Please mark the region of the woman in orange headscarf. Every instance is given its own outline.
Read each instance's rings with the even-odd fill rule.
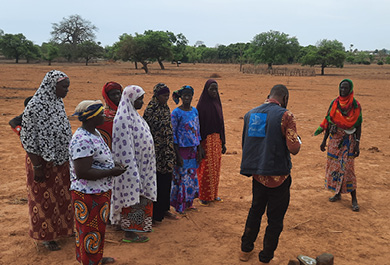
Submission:
[[[335,192],[336,194],[328,199],[331,202],[341,200],[341,193],[351,193],[352,201],[352,211],[359,211],[359,207],[356,195],[356,176],[354,170],[354,158],[358,157],[360,152],[359,146],[361,134],[362,113],[360,103],[354,98],[353,87],[353,82],[349,79],[343,79],[339,85],[339,96],[335,99],[331,103],[325,118],[314,134],[317,135],[325,131],[323,140],[320,147],[321,151],[325,151],[327,138],[329,137],[327,159],[325,183],[326,188]]]
[[[98,126],[97,127],[104,140],[111,150],[113,120],[115,116],[122,93],[123,89],[121,85],[115,82],[107,82],[103,87],[102,94],[106,104],[106,107],[104,112],[105,120],[103,124]]]

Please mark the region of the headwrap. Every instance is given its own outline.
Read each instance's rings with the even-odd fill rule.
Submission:
[[[126,87],[123,92],[114,121],[113,130],[112,150],[115,160],[128,167],[125,173],[115,178],[114,179],[114,187],[112,191],[110,218],[113,224],[118,224],[120,220],[120,215],[123,208],[132,206],[140,202],[140,195],[155,202],[157,198],[156,165],[155,154],[153,138],[148,125],[144,119],[142,118],[134,107],[134,102],[146,92],[139,86],[132,85]]]
[[[219,92],[217,98],[213,98],[209,95],[208,90],[211,84],[217,84],[216,80],[212,79],[208,79],[205,84],[203,91],[200,97],[197,105],[197,109],[199,113],[199,117],[201,134],[201,137],[204,141],[207,137],[207,135],[215,133],[219,133],[222,143],[225,144],[225,136],[224,121],[221,102]]]
[[[343,82],[348,82],[350,86],[350,91],[347,97],[343,97],[339,96],[331,102],[329,109],[325,118],[313,135],[317,135],[328,128],[329,124],[334,124],[338,127],[342,129],[346,130],[358,127],[362,122],[362,112],[361,107],[358,101],[354,98],[353,85],[352,81],[349,79],[343,79],[339,85],[339,89]]]
[[[68,148],[72,133],[69,121],[65,111],[63,100],[56,96],[56,86],[59,81],[69,77],[61,71],[53,70],[46,74],[40,86],[24,110],[22,121],[21,140],[24,148],[26,152],[38,155],[48,162],[53,162],[54,165],[61,165],[69,160],[69,152]]]
[[[120,90],[121,94],[123,91],[122,87],[120,84],[110,81],[112,82],[107,82],[103,87],[102,91],[102,95],[105,101],[106,105],[106,107],[104,111],[105,117],[104,123],[102,125],[96,126],[104,140],[111,150],[112,137],[112,133],[113,121],[118,107],[112,102],[108,95],[109,91],[116,89]]]
[[[183,86],[180,89],[173,92],[172,97],[175,103],[177,104],[179,103],[179,99],[180,99],[184,91],[189,91],[193,94],[192,95],[194,94],[194,90],[191,86],[187,85]]]
[[[162,83],[158,83],[153,90],[154,94],[147,107],[144,113],[144,118],[149,126],[154,139],[156,159],[156,164],[157,172],[164,173],[168,173],[173,171],[175,160],[175,153],[173,145],[173,133],[172,129],[170,109],[167,104],[162,105],[156,97],[163,94],[169,93],[169,89],[166,85]]]
[[[81,121],[85,121],[94,117],[101,113],[104,110],[102,102],[99,100],[84,100],[78,104],[73,115],[77,115],[79,120]]]
[[[123,90],[121,85],[118,83],[114,82],[110,81],[112,82],[107,82],[103,87],[102,91],[102,95],[105,101],[107,106],[105,107],[108,108],[110,110],[108,114],[106,110],[105,116],[114,118],[117,108],[117,107],[110,99],[108,95],[108,92],[115,89],[120,90],[122,94],[122,92]]]

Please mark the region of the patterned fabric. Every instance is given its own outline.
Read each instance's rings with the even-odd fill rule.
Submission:
[[[218,196],[218,189],[220,176],[222,151],[222,144],[220,136],[218,133],[208,134],[207,139],[202,142],[202,146],[205,151],[205,158],[201,162],[197,170],[197,174],[199,182],[199,199],[205,201],[211,201],[215,200]]]
[[[300,146],[296,126],[296,121],[293,113],[288,110],[282,115],[281,127],[282,133],[286,139],[286,144],[289,150],[296,151]],[[274,188],[280,186],[288,178],[289,174],[288,175],[276,176],[271,176],[253,175],[253,178],[265,186],[269,188]],[[275,103],[280,104],[276,100],[272,99],[268,99],[265,103]]]
[[[134,102],[145,93],[141,87],[132,85],[125,88],[118,107],[117,113],[114,119],[112,150],[114,155],[114,159],[128,167],[126,172],[114,179],[114,185],[111,208],[110,219],[113,224],[119,224],[121,216],[120,215],[122,209],[135,205],[140,202],[140,197],[142,196],[154,202],[157,196],[156,185],[156,167],[154,145],[153,138],[148,125],[133,106]]]
[[[225,134],[224,121],[221,102],[220,97],[218,92],[217,98],[212,98],[208,91],[209,88],[213,83],[218,85],[214,79],[210,79],[205,83],[203,91],[200,97],[197,105],[197,109],[199,113],[199,118],[201,131],[201,135],[202,139],[206,139],[207,135],[214,133],[218,133],[220,136],[223,144],[225,144]]]
[[[67,77],[65,73],[53,70],[46,74],[40,86],[31,100],[24,110],[22,121],[21,140],[24,148],[26,152],[35,154],[40,156],[46,161],[53,162],[54,165],[61,165],[68,161],[69,157],[68,147],[72,134],[70,124],[66,114],[62,98],[56,96],[56,83]]]
[[[184,147],[199,146],[201,138],[200,133],[200,128],[199,121],[198,112],[196,108],[192,107],[192,111],[185,111],[178,108],[173,110],[171,115],[173,131],[173,135],[174,143],[180,147]]]
[[[185,85],[186,86],[182,86],[180,89],[173,92],[172,97],[175,103],[178,104],[179,102],[179,100],[184,92],[186,91],[190,91],[192,94],[193,96],[194,94],[194,90],[191,86]]]
[[[72,198],[75,215],[74,214],[75,224],[76,256],[77,261],[83,264],[93,265],[94,264],[102,264],[106,225],[108,221],[110,206],[111,191],[94,194],[86,194],[76,191],[71,191]]]
[[[104,110],[105,118],[104,124],[97,126],[97,128],[101,134],[104,140],[109,147],[111,150],[112,148],[112,133],[113,121],[117,110],[117,106],[111,101],[108,95],[108,92],[114,89],[118,89],[122,92],[123,90],[121,85],[115,82],[109,82],[107,83],[106,83],[102,90],[102,95],[106,103],[106,109]]]
[[[193,147],[179,148],[179,152],[183,160],[183,166],[181,167],[174,166],[172,185],[171,196],[171,206],[173,206],[177,212],[182,213],[188,208],[192,206],[194,199],[198,197],[199,193],[199,185],[197,176],[196,171],[198,167],[196,160],[197,146]]]
[[[126,231],[143,232],[151,232],[152,230],[153,201],[152,201],[141,196],[140,203],[133,206],[129,207],[122,208],[121,215],[121,226],[122,230]]]
[[[154,94],[145,111],[143,117],[148,124],[154,140],[156,159],[156,168],[157,172],[164,173],[168,173],[173,171],[173,167],[175,162],[175,154],[173,144],[173,136],[170,110],[167,104],[163,105],[158,102],[157,96],[166,86],[160,83],[154,87]]]
[[[34,173],[33,166],[27,154],[26,156],[27,187],[28,197],[28,202],[30,221],[30,227],[29,234],[33,239],[47,241],[51,241],[62,236],[70,236],[73,232],[73,213],[71,201],[71,196],[69,190],[70,181],[69,176],[69,163],[67,162],[59,166],[53,166],[53,163],[42,162],[46,179],[45,182],[39,183],[34,181]]]
[[[90,194],[105,192],[112,189],[112,177],[108,177],[96,180],[87,180],[82,178],[82,176],[77,177],[74,167],[74,160],[81,158],[90,157],[94,158],[91,167],[97,169],[110,169],[114,167],[114,163],[111,152],[107,145],[101,137],[95,135],[80,127],[79,127],[74,134],[69,146],[70,158],[70,170],[71,190],[79,191],[83,193]]]
[[[353,134],[347,134],[344,130],[338,129],[335,134],[331,134],[328,143],[327,160],[325,182],[325,187],[330,190],[334,191],[336,193],[348,193],[353,191],[357,188],[356,177],[354,171],[354,156],[353,151],[356,143],[354,139]]]
[[[338,127],[345,130],[349,130],[358,127],[362,122],[362,114],[361,107],[358,101],[354,98],[353,85],[352,81],[348,79],[343,79],[339,85],[339,89],[343,82],[348,82],[350,85],[350,94],[344,98],[340,96],[333,100],[331,103],[326,116],[322,123],[320,124],[319,128],[315,131],[314,135],[317,135],[328,128],[329,124],[334,124]]]

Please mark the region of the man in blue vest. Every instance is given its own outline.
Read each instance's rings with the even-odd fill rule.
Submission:
[[[283,85],[275,85],[271,90],[267,100],[261,105],[249,111],[244,118],[244,126],[242,138],[242,150],[241,174],[253,178],[252,194],[253,192],[252,204],[247,219],[244,232],[241,239],[241,251],[239,257],[241,261],[248,261],[260,229],[262,216],[267,208],[268,225],[266,229],[263,241],[263,248],[259,254],[259,259],[261,263],[268,263],[274,258],[274,252],[277,248],[279,237],[283,229],[283,220],[289,204],[291,180],[290,171],[292,166],[291,162],[290,153],[295,155],[300,151],[301,142],[296,130],[296,122],[292,113],[286,109],[288,103],[289,95],[288,89]]]

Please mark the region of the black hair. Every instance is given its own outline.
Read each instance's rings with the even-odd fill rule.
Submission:
[[[289,94],[287,87],[281,84],[277,84],[279,85],[276,85],[271,89],[269,97],[270,96],[274,96],[281,97],[288,96]]]
[[[31,96],[27,97],[24,101],[24,106],[26,107],[29,102],[32,98],[34,96]]]

